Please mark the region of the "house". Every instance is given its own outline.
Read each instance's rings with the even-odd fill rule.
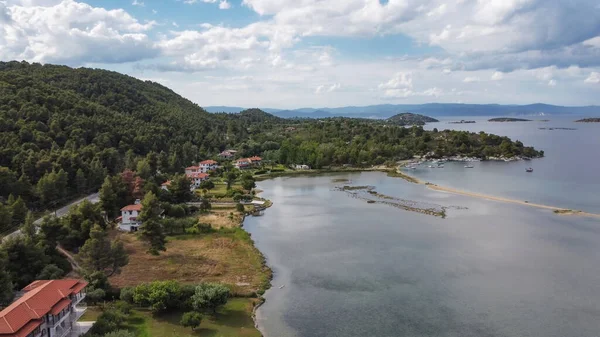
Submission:
[[[296,165],[293,167],[297,170],[310,170],[310,166],[306,165]]]
[[[92,325],[88,323],[77,323],[78,319],[83,315],[87,308],[84,301],[86,294],[85,289],[89,283],[74,279],[64,279],[60,280],[36,280],[22,290],[23,295],[0,312],[0,337],[77,337],[86,333]]]
[[[209,179],[209,175],[205,173],[204,173],[196,172],[198,173],[186,174],[189,179],[190,179],[191,183],[191,189],[195,189],[199,188],[201,183]]]
[[[252,164],[252,162],[247,158],[243,158],[236,161],[234,166],[239,169],[241,170],[242,169],[250,168]]]
[[[262,162],[262,158],[257,156],[253,156],[253,157],[248,158],[253,166],[260,166],[260,165]]]
[[[238,151],[232,150],[226,150],[222,152],[218,155],[221,158],[226,159],[230,159],[234,157],[237,152]]]
[[[170,184],[171,186],[171,181],[169,180],[161,184],[161,189],[166,190],[168,191]]]
[[[138,218],[142,209],[141,200],[137,199],[134,204],[126,206],[121,209],[121,217],[117,218],[117,220],[119,223],[119,229],[123,231],[134,232],[138,230],[142,223]]]
[[[185,169],[185,174],[188,175],[195,173],[201,172],[199,166],[191,166],[186,168]]]
[[[201,161],[198,165],[200,169],[200,172],[204,173],[208,173],[210,171],[214,170],[218,168],[218,164],[216,161],[212,160],[203,160],[205,161]]]

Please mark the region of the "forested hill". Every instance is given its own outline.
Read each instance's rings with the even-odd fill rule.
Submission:
[[[106,174],[113,174],[132,164],[140,156],[148,156],[146,163],[153,167],[178,169],[203,156],[221,150],[242,140],[237,137],[248,137],[244,127],[234,120],[227,122],[221,117],[209,114],[200,107],[163,86],[149,81],[142,81],[110,71],[49,65],[30,64],[23,62],[0,63],[0,197],[7,198],[9,194],[23,196],[33,208],[45,208],[73,195],[96,189],[102,182]],[[235,135],[228,138],[228,130]]]
[[[439,120],[426,116],[418,114],[408,113],[401,113],[391,117],[386,120],[393,123],[400,125],[424,125],[427,123],[439,122]]]
[[[367,166],[386,163],[392,165],[398,160],[420,155],[446,156],[459,154],[479,157],[523,155],[534,158],[543,154],[505,137],[454,131],[426,131],[418,126],[407,128],[380,121],[347,118],[309,119],[286,120],[257,109],[250,109],[237,114],[209,114],[197,105],[159,84],[140,80],[110,71],[18,62],[0,63],[0,235],[9,228],[2,224],[12,220],[13,227],[23,222],[22,211],[5,211],[9,206],[13,208],[18,198],[31,209],[51,209],[77,196],[97,191],[105,177],[129,169],[145,180],[144,190],[155,190],[173,174],[201,159],[213,158],[224,149],[236,149],[239,157],[258,155],[269,161],[286,165],[305,164],[315,168],[346,165]]]

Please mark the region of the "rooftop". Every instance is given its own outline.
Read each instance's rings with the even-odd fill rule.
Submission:
[[[140,204],[131,204],[133,205],[128,205],[122,208],[121,211],[141,211],[142,207],[142,205]]]
[[[199,165],[213,165],[217,164],[217,162],[213,160],[204,160],[199,163]]]
[[[198,178],[202,179],[210,177],[209,176],[209,175],[205,173],[190,173],[192,174],[187,174],[187,177],[192,178]]]
[[[37,328],[41,322],[42,317],[48,313],[55,314],[59,312],[70,304],[69,295],[79,293],[87,286],[87,282],[74,279],[65,279],[63,280],[41,280],[35,281],[23,289],[24,295],[0,312],[0,335],[9,334],[16,336],[25,336],[29,333]]]

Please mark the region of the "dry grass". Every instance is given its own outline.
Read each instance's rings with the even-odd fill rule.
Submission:
[[[133,286],[145,282],[149,282],[157,280],[176,280],[183,283],[193,284],[203,282],[221,282],[231,285],[234,293],[248,295],[263,287],[271,272],[263,264],[264,260],[261,254],[254,246],[247,233],[241,229],[227,233],[214,233],[198,235],[179,236],[169,239],[166,252],[162,252],[160,256],[153,256],[146,253],[146,248],[135,234],[119,234],[129,254],[129,264],[123,268],[121,273],[110,278],[111,284],[117,287]]]
[[[234,228],[239,227],[243,219],[242,215],[234,209],[228,208],[223,209],[213,209],[209,214],[203,214],[198,217],[200,223],[209,224],[215,229],[224,228]]]

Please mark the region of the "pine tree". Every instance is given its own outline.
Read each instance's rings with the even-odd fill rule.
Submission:
[[[0,251],[0,307],[3,307],[10,303],[13,297],[13,284],[10,275],[7,270],[8,270],[6,255],[4,251]]]
[[[159,201],[157,197],[152,192],[148,192],[145,196],[142,202],[142,209],[139,218],[142,222],[140,229],[142,240],[146,241],[149,246],[148,252],[153,255],[159,255],[160,251],[166,251],[166,239],[162,225],[159,219],[161,212]]]
[[[81,248],[79,252],[79,257],[81,261],[81,266],[88,272],[103,271],[112,266],[111,251],[111,244],[107,234],[99,225],[94,225],[90,232],[90,237]]]
[[[12,214],[12,223],[15,227],[16,226],[23,224],[27,215],[28,211],[28,209],[23,199],[19,196],[12,204],[11,206]]]
[[[81,168],[77,170],[75,180],[76,188],[78,193],[81,194],[85,193],[87,190],[87,181],[84,173],[81,169]]]
[[[111,218],[115,216],[120,208],[118,202],[117,195],[110,177],[106,177],[99,192],[100,206],[101,204],[102,209],[106,212],[107,216]]]
[[[24,223],[21,227],[21,233],[25,235],[27,237],[33,240],[37,232],[37,229],[35,223],[35,219],[32,212],[28,211]]]

